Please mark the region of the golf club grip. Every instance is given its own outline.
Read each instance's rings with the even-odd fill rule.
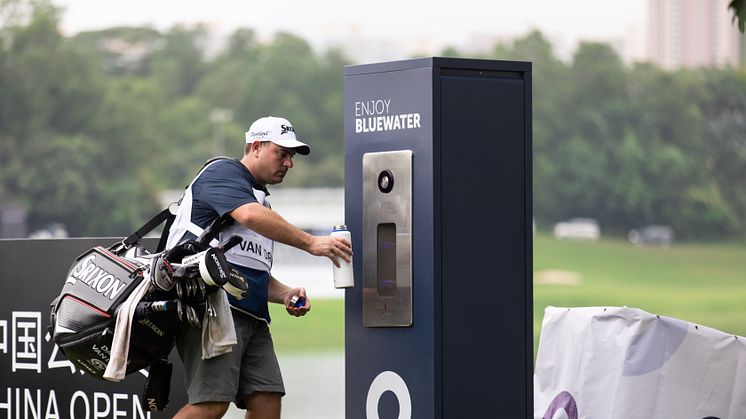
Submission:
[[[224,216],[216,218],[200,235],[197,239],[196,243],[203,247],[207,247],[212,240],[217,237],[217,236],[224,228],[230,224],[233,220],[227,213]]]
[[[232,236],[227,239],[227,240],[220,244],[218,248],[223,252],[227,252],[229,250],[242,242],[243,240],[240,236],[236,235],[232,235]]]

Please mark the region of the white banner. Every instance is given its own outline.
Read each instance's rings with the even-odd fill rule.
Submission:
[[[746,338],[727,334],[717,330],[631,308],[561,308],[549,307],[545,310],[534,376],[534,419],[726,419],[746,418]]]

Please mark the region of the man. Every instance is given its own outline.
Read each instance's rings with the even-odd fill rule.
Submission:
[[[169,237],[169,247],[183,240],[195,237],[217,217],[228,214],[236,221],[223,232],[223,237],[239,234],[244,241],[227,252],[225,257],[248,279],[250,292],[247,298],[238,300],[229,295],[238,342],[229,353],[205,360],[201,359],[201,330],[187,326],[176,342],[185,368],[185,377],[189,403],[176,414],[175,418],[221,418],[233,401],[239,408],[246,408],[246,419],[279,418],[284,387],[268,327],[270,320],[267,302],[284,304],[289,315],[303,316],[312,308],[303,288],[290,288],[271,276],[273,240],[296,247],[314,255],[329,257],[336,266],[339,258],[349,262],[352,253],[350,242],[336,237],[311,235],[290,224],[269,207],[266,185],[280,184],[293,164],[295,154],[308,155],[311,147],[296,139],[293,127],[287,119],[268,116],[255,121],[248,131],[242,160],[223,159],[207,164],[187,189]],[[290,301],[293,295],[305,299],[305,305],[297,308],[291,306]]]

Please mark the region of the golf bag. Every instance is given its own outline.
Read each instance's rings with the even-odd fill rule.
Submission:
[[[227,216],[216,219],[196,240],[189,240],[162,252],[173,216],[167,209],[157,215],[131,236],[106,248],[97,246],[80,255],[71,266],[59,296],[51,303],[50,328],[53,340],[68,359],[92,377],[117,381],[121,379],[111,378],[111,362],[121,360],[116,354],[122,351],[126,371],[118,371],[121,376],[150,367],[143,400],[145,409],[163,411],[168,401],[171,367],[166,360],[174,344],[175,338],[182,327],[201,327],[207,296],[221,288],[240,299],[248,294],[248,286],[245,278],[228,264],[223,253],[241,241],[241,237],[233,236],[218,246],[212,247],[208,244],[233,220]],[[139,244],[140,239],[164,221],[168,221],[156,253],[151,253]],[[120,333],[128,334],[128,346],[117,352],[118,342],[127,341]]]

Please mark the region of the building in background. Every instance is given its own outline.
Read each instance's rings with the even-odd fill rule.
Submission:
[[[271,194],[269,199],[273,208],[290,223],[313,234],[326,235],[330,233],[335,225],[345,224],[344,213],[344,188],[340,187],[332,188],[306,188],[276,187],[269,190]]]
[[[647,59],[666,69],[702,67],[743,67],[746,60],[746,36],[738,31],[737,24],[732,19],[732,12],[728,7],[730,0],[648,0]]]

